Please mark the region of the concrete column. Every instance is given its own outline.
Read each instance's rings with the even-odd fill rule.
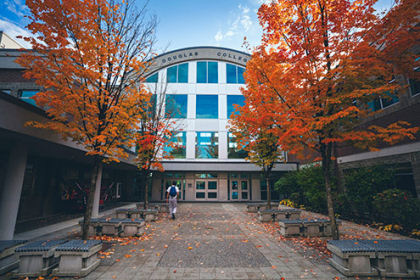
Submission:
[[[102,164],[100,164],[100,166],[98,170],[98,173],[96,183],[94,200],[93,205],[92,214],[92,218],[98,218],[99,214],[100,193],[101,191],[102,173]]]
[[[27,161],[28,149],[28,144],[25,142],[17,142],[12,148],[10,152],[6,170],[5,180],[0,202],[0,240],[9,240],[13,239],[14,231],[18,213],[21,194]]]

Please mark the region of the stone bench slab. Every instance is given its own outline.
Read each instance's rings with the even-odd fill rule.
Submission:
[[[83,277],[87,275],[99,266],[100,260],[98,257],[98,253],[102,248],[102,241],[94,240],[73,240],[57,247],[55,251],[55,256],[60,258],[58,268],[54,269],[52,273],[53,276]]]
[[[29,241],[25,240],[0,240],[0,275],[4,274],[14,269],[18,268],[19,264],[19,258],[15,254],[15,250]]]
[[[19,258],[20,261],[18,270],[12,273],[12,277],[32,277],[45,276],[51,273],[52,269],[58,265],[58,259],[54,255],[56,247],[68,241],[66,240],[43,240],[41,241],[37,241],[24,245],[20,247],[15,250],[16,254]]]

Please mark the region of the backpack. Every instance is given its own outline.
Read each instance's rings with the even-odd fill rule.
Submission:
[[[175,197],[177,194],[176,187],[175,186],[171,186],[169,193],[169,194],[171,197]]]

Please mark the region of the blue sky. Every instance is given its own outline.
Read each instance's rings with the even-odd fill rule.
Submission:
[[[261,39],[262,30],[258,23],[257,12],[259,7],[265,0],[150,0],[148,7],[150,13],[156,14],[160,22],[157,29],[158,46],[160,51],[164,50],[168,51],[187,47],[200,46],[217,46],[235,49],[245,51],[242,45],[246,36],[252,47],[258,45]],[[23,16],[29,14],[29,10],[25,5],[25,0],[6,0],[0,3],[0,29],[12,37],[19,35],[28,36],[29,32],[25,30],[28,20]],[[380,0],[377,6],[380,10],[388,5],[393,0]]]

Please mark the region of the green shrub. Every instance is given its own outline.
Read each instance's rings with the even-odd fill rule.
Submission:
[[[383,166],[375,166],[367,168],[363,168],[345,171],[344,175],[346,192],[344,196],[342,196],[343,202],[348,204],[343,207],[348,207],[348,209],[356,213],[359,218],[365,218],[365,213],[369,213],[371,218],[375,216],[374,208],[372,204],[373,198],[376,194],[385,190],[393,187],[393,173],[387,168]]]
[[[373,206],[378,213],[381,214],[381,219],[385,222],[391,222],[399,224],[402,224],[405,229],[408,230],[415,228],[420,221],[420,201],[416,198],[412,197],[410,194],[405,191],[398,189],[388,189],[374,196]]]
[[[326,193],[325,188],[325,183],[321,166],[310,166],[303,168],[297,172],[292,172],[288,173],[277,181],[274,186],[277,192],[285,195],[298,205],[304,205],[307,210],[324,213],[327,213]]]

